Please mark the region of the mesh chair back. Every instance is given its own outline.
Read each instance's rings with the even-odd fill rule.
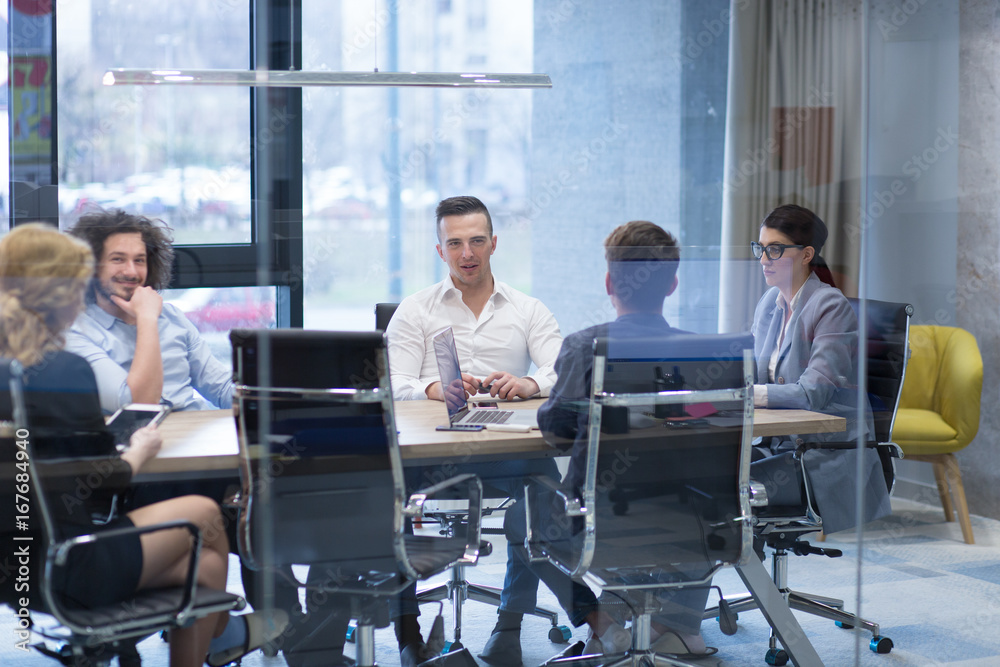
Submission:
[[[706,581],[719,567],[740,562],[750,551],[748,491],[752,398],[748,388],[752,381],[752,340],[746,336],[676,336],[661,339],[595,340],[593,399],[587,419],[586,473],[580,495],[589,511],[568,522],[562,538],[550,540],[543,550],[570,573],[596,578],[601,588],[654,588]],[[549,511],[544,503],[535,503],[539,513]],[[545,526],[534,511],[535,525]]]
[[[234,400],[241,452],[243,484],[249,503],[241,518],[241,554],[251,566],[264,569],[293,564],[323,565],[343,584],[379,571],[394,576],[405,556],[402,540],[402,476],[387,378],[384,339],[380,332],[327,332],[292,330],[232,331],[234,370],[237,387]]]

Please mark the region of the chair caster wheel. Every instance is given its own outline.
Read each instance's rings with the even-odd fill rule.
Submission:
[[[869,648],[874,652],[878,654],[886,654],[890,653],[894,645],[891,639],[880,635],[876,635],[870,640]]]
[[[789,657],[786,651],[776,648],[770,648],[765,655],[765,662],[770,665],[783,666],[787,664],[789,660]]]
[[[346,634],[346,641],[353,643],[356,641],[357,626],[349,625]]]
[[[835,625],[840,628],[847,629],[852,629],[855,627],[852,625],[848,624],[841,621],[835,621]]]
[[[558,626],[553,626],[548,633],[548,638],[550,642],[560,644],[567,644],[572,637],[572,632],[566,625],[562,625]]]

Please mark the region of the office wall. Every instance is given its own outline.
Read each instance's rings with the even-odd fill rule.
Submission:
[[[613,317],[603,287],[603,258],[601,243],[610,230],[628,219],[650,219],[675,233],[679,232],[680,68],[674,63],[681,44],[680,3],[632,2],[626,12],[616,3],[566,3],[555,0],[543,0],[535,6],[535,68],[551,75],[554,88],[534,97],[532,132],[531,198],[534,203],[533,294],[551,307],[565,334]]]
[[[1000,74],[997,34],[998,3],[994,0],[929,0],[905,10],[896,0],[876,0],[871,6],[869,27],[868,174],[868,208],[866,212],[868,295],[873,298],[911,302],[915,307],[914,323],[964,327],[976,336],[984,361],[984,384],[979,435],[958,457],[971,513],[1000,518],[1000,468],[996,461],[996,444],[1000,431],[1000,418],[995,411],[1000,385],[996,372],[999,354],[1000,293],[997,269],[1000,253],[1000,129],[996,122],[998,101],[994,83]],[[898,465],[897,495],[938,503],[931,466],[903,461]]]
[[[956,309],[956,324],[974,333],[983,356],[984,376],[980,430],[973,444],[958,454],[970,510],[974,514],[1000,518],[1000,467],[997,456],[997,444],[1000,437],[1000,415],[996,409],[1000,395],[1000,291],[998,272],[1000,262],[1000,126],[997,122],[999,101],[995,84],[1000,76],[1000,5],[994,0],[963,0],[961,4],[958,97],[960,104],[958,151],[958,209]]]
[[[724,128],[728,37],[728,0],[683,3],[636,0],[626,3],[570,3],[557,0],[540,0],[535,7],[535,69],[551,75],[554,87],[533,97],[531,187],[533,293],[552,309],[565,334],[614,317],[604,290],[603,238],[616,226],[631,219],[652,220],[678,236],[683,245],[718,244]],[[716,330],[718,265],[690,260],[681,268],[681,290],[667,302],[665,313],[671,321],[683,310],[688,329]]]
[[[915,308],[913,323],[955,326],[956,254],[959,228],[957,195],[959,150],[955,138],[959,128],[959,6],[949,0],[928,0],[919,10],[907,15],[896,0],[874,0],[870,7],[866,72],[869,95],[867,106],[868,140],[866,149],[867,199],[862,225],[865,235],[866,294],[871,298],[912,303]],[[930,465],[901,461],[897,467],[897,494],[935,503],[934,479]]]

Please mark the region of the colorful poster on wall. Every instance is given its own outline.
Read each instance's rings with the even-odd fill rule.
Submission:
[[[13,95],[11,102],[11,146],[14,157],[25,160],[37,159],[41,161],[50,159],[52,154],[52,132],[51,57],[41,55],[14,55],[11,60]]]

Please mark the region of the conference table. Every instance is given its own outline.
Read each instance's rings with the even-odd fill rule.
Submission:
[[[457,463],[511,458],[558,456],[564,453],[548,445],[537,430],[524,433],[501,431],[459,432],[436,431],[436,427],[447,422],[445,407],[439,401],[395,401],[394,410],[401,455],[405,465],[432,464],[446,462]],[[159,427],[165,441],[159,455],[144,466],[136,481],[233,477],[238,473],[239,457],[235,421],[230,410],[173,412]],[[735,568],[794,664],[802,666],[823,665],[822,661],[760,560],[752,557]],[[802,410],[755,409],[753,435],[766,437],[807,433],[836,432],[846,430],[846,422],[843,418]],[[543,399],[505,403],[512,409],[537,410]]]
[[[548,445],[537,430],[524,433],[494,431],[464,432],[437,431],[436,427],[447,422],[444,404],[434,401],[395,401],[394,410],[401,456],[406,465],[493,460],[516,458],[558,456],[564,453]],[[154,478],[190,478],[235,475],[239,465],[235,421],[230,410],[174,412],[159,426],[164,442],[159,456],[145,464],[138,480]],[[836,432],[846,430],[844,418],[803,410],[755,409],[753,435],[766,437],[806,433]],[[544,398],[504,404],[505,409],[537,410]]]

